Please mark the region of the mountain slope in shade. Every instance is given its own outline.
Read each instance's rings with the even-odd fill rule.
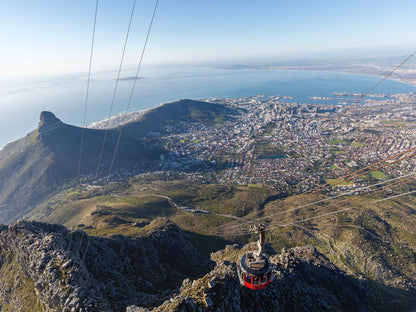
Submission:
[[[160,218],[141,228],[137,227],[137,234],[134,238],[118,235],[111,238],[90,237],[81,231],[69,232],[64,226],[35,222],[19,221],[9,226],[0,226],[0,310],[5,311],[49,311],[106,312],[125,311],[126,306],[134,304],[148,306],[156,305],[170,293],[168,289],[176,287],[186,276],[195,276],[198,272],[210,270],[210,262],[204,269],[201,256],[188,240],[186,235],[175,224],[164,218]]]
[[[286,249],[271,258],[274,280],[267,289],[255,291],[240,287],[236,273],[235,262],[244,252],[255,248],[254,244],[240,247],[233,245],[210,255],[218,263],[213,270],[210,261],[205,261],[189,241],[187,235],[166,218],[159,218],[142,228],[138,227],[135,237],[117,235],[110,238],[90,237],[81,231],[70,232],[62,226],[36,222],[19,221],[9,226],[0,226],[0,249],[1,253],[0,272],[0,305],[3,309],[25,311],[145,311],[150,308],[154,311],[371,311],[367,304],[365,287],[340,270],[314,248],[309,246]],[[197,273],[209,272],[199,279]],[[196,278],[193,282],[185,276]],[[159,306],[163,299],[169,299]],[[173,290],[182,284],[182,288]]]
[[[63,123],[50,112],[42,112],[38,128],[23,138],[9,144],[0,152],[0,222],[9,223],[17,219],[35,207],[39,203],[53,195],[62,186],[77,177],[79,161],[82,128]],[[223,106],[209,103],[189,100],[182,100],[177,102],[166,104],[149,111],[136,121],[131,122],[124,126],[113,169],[120,168],[146,160],[157,160],[163,152],[156,139],[147,137],[149,133],[162,133],[167,125],[193,120],[202,122],[211,123],[226,110]],[[108,172],[119,134],[120,128],[108,129],[110,130],[85,129],[83,137],[82,152],[80,171],[82,175],[95,175],[104,137],[106,143],[103,150],[99,176],[105,176]]]

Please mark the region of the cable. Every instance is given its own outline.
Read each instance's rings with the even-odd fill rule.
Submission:
[[[380,202],[394,198],[400,197],[406,195],[416,193],[416,190],[412,191],[411,191],[397,195],[382,199],[374,201],[371,202],[374,203]]]
[[[379,81],[371,88],[364,94],[360,96],[362,97],[366,97],[375,89],[385,80],[389,78],[392,74],[409,60],[415,55],[416,55],[416,51],[415,51],[410,55],[403,61],[392,70]],[[358,104],[358,99],[355,103],[348,107],[342,112],[339,114],[338,119],[340,119],[350,108],[354,107],[357,102]]]
[[[159,0],[156,0],[155,6],[153,12],[150,24],[147,33],[143,48],[141,54],[136,72],[135,78],[133,84],[130,94],[127,106],[125,111],[125,115],[127,113],[129,109],[131,104],[132,98],[141,67],[142,62],[147,45],[150,34],[157,9]],[[115,148],[110,166],[107,177],[107,182],[108,180],[112,170],[118,149],[121,138],[122,132],[124,127],[124,123],[120,128],[119,134]]]
[[[305,208],[312,205],[319,204],[323,202],[341,197],[352,194],[353,193],[372,188],[372,187],[384,184],[386,181],[378,183],[377,184],[353,190],[346,193],[341,194],[334,197],[330,197],[322,200],[320,200],[310,203],[294,208],[293,208],[280,212],[256,219],[255,221],[259,221],[273,216],[285,214],[285,213],[300,209]],[[367,194],[369,193],[374,194],[374,193],[378,193],[385,190],[386,188],[390,188],[399,186],[410,183],[415,181],[415,177],[412,173],[413,176],[404,180],[405,181],[399,181],[399,182],[386,185],[381,188],[377,190],[377,192],[369,190]],[[395,179],[388,180],[390,181],[398,179],[398,178],[393,178]],[[345,203],[346,200],[341,201]],[[399,177],[399,178],[403,178],[404,177]]]
[[[92,235],[88,235],[89,237],[86,248],[84,254],[82,258],[82,262],[85,262],[86,255],[92,240]]]
[[[269,231],[280,227],[284,227],[295,224],[319,218],[324,216],[331,215],[343,212],[348,210],[355,209],[359,209],[361,208],[354,207],[350,207],[340,210],[331,212],[316,216],[294,221],[294,222],[289,223],[285,224],[280,224],[276,223],[274,224],[270,224],[268,225],[273,227],[271,227],[266,229],[266,231]],[[416,190],[397,195],[391,196],[380,200],[376,200],[369,202],[371,203],[375,203],[379,202],[384,201],[402,196],[414,193],[416,193]]]
[[[297,220],[293,222],[284,224],[277,224],[276,226],[269,228],[266,229],[266,231],[269,231],[279,227],[284,227],[300,223],[323,217],[325,216],[337,214],[339,213],[353,209],[358,209],[355,207],[349,207],[341,210],[334,211],[322,214],[317,216],[305,218],[300,220]]]
[[[337,182],[331,184],[327,183],[310,191],[303,193],[304,195],[314,193],[321,190],[338,185],[344,182],[358,177],[376,170],[378,170],[386,166],[389,166],[399,161],[404,160],[415,155],[415,154],[410,155],[400,159],[393,162],[387,162],[392,159],[410,152],[416,150],[416,145],[414,147],[402,152],[388,157],[380,161],[365,167],[343,176],[334,181]],[[380,166],[375,168],[376,169],[368,170],[378,165]],[[387,164],[381,165],[386,162]],[[361,173],[358,175],[356,174]]]
[[[379,189],[372,191],[368,191],[367,195],[373,195],[381,192],[386,190],[387,189],[398,187],[404,185],[414,182],[415,182],[415,176],[410,177],[412,178],[408,178],[403,181],[401,181],[383,186],[381,189]],[[279,213],[272,214],[260,219],[263,219],[278,215],[281,215],[286,213],[292,211],[308,206],[309,206],[309,204],[297,208],[293,208]],[[410,192],[398,195],[384,199],[376,201],[372,201],[373,203],[376,202],[383,201],[391,198],[398,197],[409,194],[414,192]],[[348,201],[348,199],[345,199],[340,202],[336,203],[338,205]],[[365,188],[370,188],[372,187],[376,185],[372,186],[368,187]],[[328,200],[332,199],[334,198],[328,198]],[[352,191],[356,193],[356,190]],[[322,200],[318,202],[323,202],[323,200]],[[259,219],[258,219],[255,221],[259,221]],[[311,205],[313,204],[312,202]]]
[[[314,205],[316,205],[342,197],[350,195],[356,192],[359,192],[367,190],[377,186],[382,185],[395,180],[405,178],[409,176],[413,176],[411,177],[406,180],[413,179],[412,182],[416,176],[415,177],[415,173],[411,173],[404,176],[394,178],[371,185],[352,190],[344,193],[342,193],[333,197],[329,197],[324,199],[319,200],[306,204],[293,208],[288,209],[284,211],[282,211],[252,220],[254,222],[260,222],[260,221],[274,216],[281,215],[285,214],[292,211],[298,210]],[[390,184],[386,186],[381,189],[388,187],[391,188],[395,184]],[[401,184],[404,181],[400,181]],[[342,201],[343,202],[346,200]]]
[[[374,86],[365,94],[361,97],[365,97],[367,96],[375,89],[385,80],[390,77],[393,73],[403,65],[409,60],[416,54],[416,51],[413,52],[413,53],[406,58],[403,62],[398,65],[390,72],[385,76]]]
[[[410,183],[414,182],[416,177],[414,172],[406,175],[399,177],[394,178],[371,185],[352,190],[348,192],[340,194],[334,197],[330,197],[310,203],[273,214],[250,221],[256,223],[260,222],[265,219],[278,215],[282,215],[286,213],[308,207],[316,204],[320,204],[324,202],[329,201],[341,197],[349,195],[356,192],[360,192],[365,190],[369,190],[367,194],[376,194],[380,192],[390,188],[397,187]],[[222,225],[217,228],[217,232],[221,233],[221,228],[227,226],[227,231],[237,227],[241,227],[241,222],[240,224],[228,226],[226,224]],[[372,191],[371,188],[388,183],[389,182],[394,181],[400,179],[404,179],[402,178],[406,178],[405,180],[394,183],[388,184],[384,186],[381,189],[377,189]],[[348,199],[345,199],[340,202],[336,203],[338,205],[348,201]],[[335,204],[330,204],[334,206]]]
[[[110,106],[109,114],[108,118],[112,117],[112,112],[114,104],[120,78],[121,71],[124,60],[125,53],[131,27],[134,14],[136,2],[136,0],[134,0],[130,16],[130,18],[127,30],[123,48],[121,57],[114,89],[112,99]],[[108,128],[106,128],[104,134],[103,140],[100,153],[98,162],[95,176],[95,180],[97,180],[104,150],[107,135],[108,131]]]
[[[86,95],[84,107],[81,136],[80,145],[79,159],[77,176],[79,181],[78,190],[79,194],[81,190],[81,173],[82,153],[84,141],[87,109],[89,97],[89,92],[91,76],[91,72],[93,55],[95,38],[96,27],[98,8],[99,0],[96,0],[96,3],[94,19],[92,35],[91,44],[89,63],[87,83]]]
[[[416,146],[400,153],[393,155],[378,162],[365,167],[343,176],[337,179],[338,182],[330,184],[328,183],[317,187],[307,192],[302,193],[294,196],[291,198],[301,198],[308,195],[321,191],[325,190],[329,188],[340,184],[346,181],[349,181],[353,179],[369,173],[394,164],[398,162],[409,158],[416,155],[416,153],[400,158],[392,162],[387,162],[392,159],[403,155],[409,152],[416,150]],[[298,208],[308,207],[314,203],[310,203],[299,207]],[[255,212],[258,214],[264,212],[265,208],[262,209]],[[377,167],[371,170],[367,170],[378,165],[380,165]],[[282,202],[277,208],[281,207],[284,203]],[[256,220],[261,220],[267,217],[263,217]],[[297,208],[288,210],[291,211],[297,209]]]

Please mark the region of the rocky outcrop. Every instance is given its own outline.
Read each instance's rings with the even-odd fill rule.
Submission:
[[[198,253],[186,239],[178,227],[167,219],[160,218],[143,228],[141,235],[135,238],[128,238],[120,235],[110,238],[101,238],[89,236],[81,231],[69,232],[64,226],[21,221],[0,229],[1,270],[11,272],[20,279],[0,277],[0,304],[2,308],[17,311],[124,311],[128,305],[149,306],[156,306],[165,296],[170,295],[169,288],[175,288],[185,275],[200,270],[201,258]],[[29,305],[35,307],[30,310]],[[31,298],[27,299],[28,294]]]
[[[412,304],[401,305],[402,309],[396,309],[397,305],[393,299],[386,298],[387,304],[382,303],[382,310],[375,301],[384,299],[381,294],[375,300],[368,291],[375,285],[368,281],[355,279],[347,275],[311,246],[283,248],[279,254],[268,248],[269,258],[273,266],[273,281],[266,289],[254,291],[240,286],[236,271],[236,262],[245,252],[256,249],[255,243],[243,246],[231,245],[210,255],[216,263],[215,267],[201,266],[203,262],[200,256],[177,225],[165,218],[159,218],[148,224],[138,225],[136,237],[115,236],[108,238],[89,236],[78,230],[70,233],[64,226],[21,221],[8,226],[0,226],[0,311],[56,311],[79,312],[102,311],[151,312],[172,311],[182,312],[203,311],[377,311],[398,311],[411,310]],[[384,294],[401,295],[394,289],[388,289]],[[411,303],[413,293],[403,293]]]
[[[258,291],[254,291],[240,286],[237,278],[235,262],[228,261],[240,256],[244,251],[235,246],[227,246],[226,250],[218,252],[211,256],[218,262],[216,268],[200,279],[194,281],[184,280],[179,293],[152,311],[176,311],[180,312],[197,311],[322,311],[367,311],[366,294],[364,288],[360,286],[358,282],[347,276],[314,248],[309,246],[290,249],[283,249],[280,255],[272,256],[270,259],[274,266],[274,281],[265,289]],[[144,311],[138,308],[130,307],[131,312]],[[247,245],[244,249],[251,249]]]
[[[38,127],[39,134],[43,134],[58,128],[59,127],[63,127],[66,125],[52,113],[51,112],[43,111],[40,115],[40,119]]]

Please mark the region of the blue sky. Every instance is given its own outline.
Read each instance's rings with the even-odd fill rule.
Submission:
[[[182,63],[198,64],[209,63],[237,63],[295,58],[344,57],[394,54],[407,55],[416,50],[416,18],[416,0],[314,0],[251,0],[208,0],[160,0],[153,28],[144,60],[144,65]],[[63,73],[68,72],[87,72],[95,0],[0,0],[0,77]],[[99,6],[93,70],[110,69],[118,66],[133,0],[100,0]],[[154,0],[138,0],[130,40],[127,47],[126,65],[133,65],[137,60],[153,10]]]

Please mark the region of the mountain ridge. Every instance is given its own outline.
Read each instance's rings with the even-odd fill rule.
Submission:
[[[0,290],[1,296],[0,307],[14,311],[21,305],[20,311],[100,311],[107,312],[124,310],[127,305],[136,303],[147,306],[156,304],[166,295],[165,290],[179,283],[185,276],[194,275],[203,268],[203,262],[200,255],[188,241],[185,234],[174,224],[167,219],[159,218],[141,229],[142,235],[133,238],[117,235],[111,238],[104,238],[88,236],[82,231],[69,232],[64,226],[30,221],[19,221],[8,226],[2,226],[0,230],[0,249],[2,257],[0,263]]]
[[[141,234],[135,238],[116,235],[110,238],[92,237],[79,230],[71,232],[62,226],[31,221],[20,221],[8,226],[0,226],[0,247],[2,258],[0,265],[0,307],[13,310],[23,305],[22,311],[101,311],[105,312],[128,311],[220,311],[374,311],[367,305],[365,288],[356,280],[346,275],[313,247],[309,246],[283,249],[271,257],[274,280],[268,288],[260,291],[254,291],[240,287],[236,272],[235,263],[243,253],[256,248],[253,243],[244,246],[228,245],[225,249],[211,254],[211,259],[216,262],[216,267],[204,261],[188,240],[187,236],[176,225],[166,218],[158,218],[138,230]]]
[[[59,188],[77,178],[78,170],[82,176],[95,175],[98,170],[98,178],[107,175],[119,137],[120,131],[123,131],[118,147],[118,151],[114,162],[113,170],[146,161],[158,160],[165,151],[155,139],[148,137],[149,133],[161,133],[167,125],[174,124],[183,120],[193,120],[202,122],[213,123],[215,118],[225,113],[225,107],[215,104],[190,100],[182,100],[172,103],[168,103],[147,112],[138,119],[123,126],[105,130],[82,128],[66,124],[61,121],[51,112],[41,112],[38,128],[19,140],[8,144],[0,153],[0,222],[7,223],[13,222],[32,209],[38,204],[57,192]],[[79,163],[80,153],[81,136],[83,136],[81,163]],[[98,167],[98,159],[102,154],[100,167]],[[105,136],[105,145],[102,144]]]

